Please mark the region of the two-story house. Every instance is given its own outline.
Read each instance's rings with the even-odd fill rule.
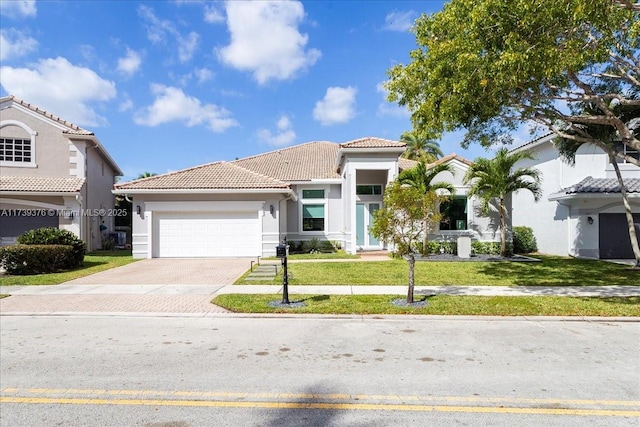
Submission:
[[[104,234],[114,229],[114,216],[118,214],[114,209],[114,197],[112,191],[116,176],[121,176],[122,172],[93,132],[84,129],[13,96],[0,98],[0,245],[13,244],[18,236],[28,230],[46,226],[59,227],[70,231],[86,242],[89,251],[100,248]]]
[[[347,252],[384,249],[385,245],[369,232],[374,212],[383,207],[383,195],[387,184],[394,180],[402,169],[413,167],[417,163],[400,157],[407,147],[404,143],[378,138],[363,138],[339,144],[332,142],[311,142],[229,162],[216,162],[162,175],[116,184],[114,192],[133,199],[132,242],[133,256],[141,258],[180,257],[275,256],[275,248],[285,236],[290,241],[302,241],[314,239],[338,242]],[[447,180],[455,184],[457,209],[450,210],[453,217],[443,221],[441,234],[453,238],[460,233],[471,233],[479,240],[496,240],[495,219],[477,215],[477,203],[466,198],[466,188],[461,181],[470,163],[455,154],[439,160],[450,163],[457,172],[454,176],[445,171],[433,181]]]
[[[606,153],[596,146],[588,144],[581,146],[577,152],[574,166],[563,161],[553,144],[554,134],[549,134],[514,149],[514,151],[528,150],[535,159],[521,161],[514,167],[536,167],[542,174],[542,199],[536,204],[531,193],[522,191],[514,194],[512,200],[512,224],[532,227],[540,252],[566,256],[607,259],[634,259],[620,188],[612,166]],[[635,222],[640,224],[640,167],[620,161],[618,165],[625,183]],[[640,153],[629,151],[627,147],[622,147],[629,156],[640,158]]]

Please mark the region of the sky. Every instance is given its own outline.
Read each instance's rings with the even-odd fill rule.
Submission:
[[[124,172],[123,181],[133,179],[143,172],[164,173],[220,160],[233,160],[311,141],[343,142],[369,136],[398,140],[403,131],[412,130],[408,111],[388,102],[382,84],[390,67],[410,62],[410,52],[417,47],[410,27],[419,15],[435,13],[443,7],[443,1],[235,1],[221,2],[199,1],[32,1],[0,0],[0,96],[12,95],[93,132]],[[445,135],[439,144],[445,154],[455,153],[470,159],[492,156],[478,145],[464,151],[460,146],[462,132]]]

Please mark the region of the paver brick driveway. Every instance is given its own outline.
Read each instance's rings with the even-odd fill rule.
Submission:
[[[150,284],[157,285],[220,285],[231,284],[250,268],[252,258],[191,258],[187,259],[167,258],[143,259],[130,264],[69,281],[64,284],[107,284],[140,285]]]

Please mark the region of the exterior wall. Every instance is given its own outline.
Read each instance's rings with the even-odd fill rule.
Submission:
[[[69,141],[62,133],[62,129],[46,122],[35,116],[14,108],[6,108],[1,111],[0,122],[14,121],[22,123],[26,127],[35,132],[35,167],[9,166],[5,164],[0,164],[3,175],[20,176],[36,176],[65,177],[69,176]],[[11,124],[0,128],[0,135],[3,137],[26,138],[30,137],[24,128]]]
[[[608,195],[595,194],[591,197],[571,200],[550,201],[549,196],[581,181],[588,176],[596,178],[615,178],[613,167],[609,164],[607,155],[600,149],[592,145],[583,145],[576,154],[575,166],[563,161],[549,139],[530,150],[536,160],[523,160],[514,167],[535,167],[542,173],[542,196],[540,202],[535,203],[531,192],[522,191],[515,193],[513,197],[512,226],[527,226],[532,228],[538,244],[538,250],[543,253],[556,255],[599,258],[599,213],[624,213],[620,194]],[[640,169],[633,165],[620,164],[624,177],[640,177]],[[632,206],[634,212],[640,212],[639,201],[633,201]],[[588,223],[589,216],[593,219],[593,224]]]
[[[90,216],[87,224],[88,238],[88,244],[91,251],[102,247],[102,239],[107,236],[107,233],[114,231],[115,222],[114,224],[115,215],[119,213],[114,210],[115,202],[115,197],[111,191],[115,180],[115,172],[94,148],[87,146],[85,153],[82,157],[86,159],[86,183],[84,191],[85,206],[90,212],[98,211],[100,214],[96,216]],[[101,231],[100,226],[107,227]]]
[[[261,225],[262,257],[275,256],[275,248],[280,241],[281,206],[285,206],[284,200],[286,196],[278,194],[264,194],[260,195],[252,194],[178,194],[168,195],[138,195],[131,197],[132,203],[132,254],[134,258],[151,258],[153,247],[153,215],[157,210],[178,212],[185,211],[215,211],[221,209],[233,211],[234,203],[245,205],[255,203],[250,206],[258,206]],[[141,214],[136,213],[139,205]]]
[[[318,184],[310,183],[294,185],[293,190],[297,195],[297,201],[290,200],[287,202],[286,215],[286,228],[283,229],[288,241],[303,241],[315,238],[319,240],[336,241],[344,245],[344,223],[342,214],[344,205],[342,197],[342,184]],[[325,205],[325,231],[320,231],[306,232],[302,230],[302,207],[305,202],[312,203],[317,199],[309,199],[304,200],[302,196],[303,191],[308,189],[323,189],[325,192],[325,199],[318,199],[316,203],[321,203]]]

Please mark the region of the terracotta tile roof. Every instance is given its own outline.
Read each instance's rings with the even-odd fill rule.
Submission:
[[[365,137],[340,144],[340,148],[405,148],[407,144],[400,142],[381,138],[369,137]]]
[[[116,190],[189,189],[218,189],[222,190],[231,189],[289,189],[289,184],[278,180],[246,169],[235,164],[224,162],[216,162],[183,170],[127,182],[115,185]]]
[[[453,153],[448,155],[447,155],[428,165],[430,167],[436,166],[440,164],[445,163],[454,159],[459,161],[469,166],[473,164],[473,162],[463,157],[456,154],[457,153]]]
[[[85,180],[84,178],[68,177],[49,177],[27,176],[0,176],[0,191],[12,192],[41,193],[45,192],[58,193],[76,193],[80,192]]]
[[[400,170],[410,169],[416,166],[418,163],[417,161],[404,158],[403,159],[402,157],[398,159],[398,165]]]
[[[312,179],[332,179],[341,178],[335,167],[335,163],[340,145],[332,142],[321,141],[307,143],[237,160],[231,163],[261,174],[283,181],[308,181]]]
[[[597,193],[605,194],[606,193],[622,193],[617,178],[594,178],[589,176],[573,186],[566,188],[560,191],[561,194],[574,194]],[[640,193],[640,178],[628,178],[623,180],[626,189],[628,193]]]
[[[21,105],[41,115],[57,122],[70,129],[63,131],[63,133],[78,135],[94,135],[94,133],[78,126],[61,118],[50,113],[20,99],[10,94],[9,96],[1,98],[0,102],[11,100],[16,103]]]

